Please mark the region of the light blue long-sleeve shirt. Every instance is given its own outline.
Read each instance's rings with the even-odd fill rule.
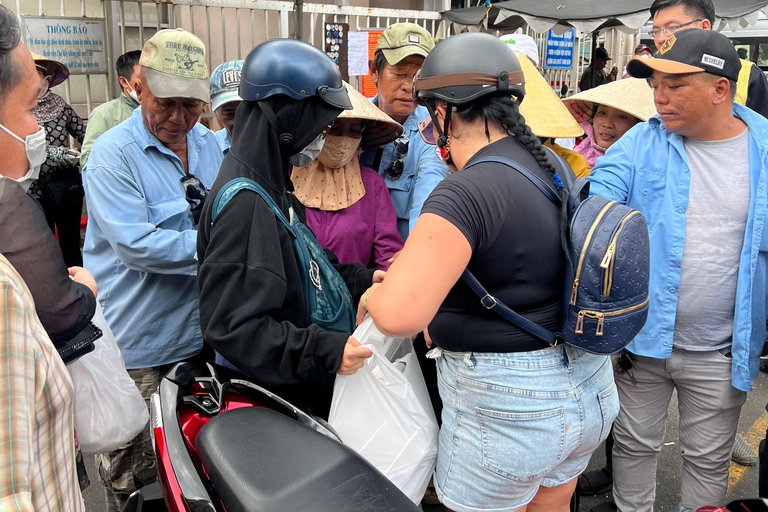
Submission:
[[[392,179],[383,172],[397,157],[393,142],[385,145],[378,170],[380,175],[384,178],[394,206],[397,219],[397,228],[404,241],[415,225],[424,203],[431,192],[449,173],[447,166],[442,162],[435,152],[436,146],[425,143],[418,130],[417,123],[428,118],[429,114],[425,107],[420,106],[405,120],[403,134],[409,138],[409,148],[404,160],[404,172],[398,179]],[[378,148],[374,147],[369,149],[359,157],[361,165],[371,167]],[[372,102],[377,103],[376,98]]]
[[[137,108],[127,121],[107,131],[95,142],[83,174],[89,217],[84,249],[84,265],[95,277],[98,287],[98,299],[119,346],[128,369],[151,367],[172,363],[197,354],[201,349],[203,340],[200,328],[196,282],[197,265],[196,246],[197,230],[180,180],[185,174],[181,160],[148,131],[141,115],[141,108]],[[187,135],[188,168],[208,189],[212,186],[222,161],[222,153],[212,133],[198,123]]]
[[[232,138],[225,128],[222,129],[214,133],[215,138],[221,150],[223,155],[226,156],[230,149],[232,144]]]
[[[662,359],[670,358],[672,351],[685,234],[686,214],[690,189],[690,172],[682,136],[666,131],[656,115],[647,122],[636,125],[620,139],[597,161],[590,177],[592,193],[629,205],[645,215],[649,229],[651,249],[650,304],[648,318],[644,328],[628,346],[629,351],[640,355]],[[749,163],[751,194],[747,223],[738,271],[733,335],[731,348],[733,360],[732,384],[739,390],[752,390],[751,381],[758,377],[760,354],[766,338],[766,293],[768,289],[768,234],[766,228],[768,213],[768,120],[740,104],[733,104],[733,113],[749,126]],[[712,169],[712,172],[728,172],[728,169]]]

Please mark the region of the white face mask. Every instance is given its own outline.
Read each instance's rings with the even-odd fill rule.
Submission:
[[[316,159],[320,153],[325,142],[325,134],[321,133],[303,149],[298,153],[289,157],[289,162],[296,167],[304,167]]]
[[[128,86],[130,89],[130,91],[128,91],[129,96],[137,102],[139,101],[138,98],[136,91],[128,85]]]
[[[16,179],[26,191],[29,189],[33,181],[37,179],[39,175],[41,165],[45,162],[47,155],[47,149],[46,132],[43,127],[39,127],[39,131],[29,135],[23,140],[0,123],[0,128],[17,140],[24,144],[29,166],[27,173],[23,176]]]

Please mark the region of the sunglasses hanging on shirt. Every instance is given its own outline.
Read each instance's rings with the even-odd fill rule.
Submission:
[[[386,176],[393,180],[397,180],[401,177],[404,170],[404,159],[408,153],[409,145],[409,137],[402,135],[392,143],[396,154],[396,159],[389,164],[383,171]]]
[[[208,191],[196,175],[188,174],[183,177],[180,180],[185,192],[185,198],[190,205],[194,220],[194,224],[198,225],[203,206],[208,195]]]

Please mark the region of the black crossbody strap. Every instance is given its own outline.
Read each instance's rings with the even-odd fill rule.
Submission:
[[[492,296],[488,292],[469,270],[465,269],[462,275],[464,281],[481,300],[481,304],[486,308],[494,311],[509,322],[542,341],[552,346],[559,344],[559,339],[557,335],[520,315],[512,310],[502,302]]]
[[[482,305],[486,308],[494,311],[506,320],[540,340],[552,346],[558,345],[562,340],[556,334],[515,312],[490,294],[468,269],[463,271],[462,278],[470,288],[480,299]],[[494,156],[482,158],[470,164],[464,170],[475,165],[486,162],[500,163],[512,168],[524,176],[532,183],[555,205],[559,208],[562,206],[562,201],[556,192],[541,179],[522,165],[507,158]]]
[[[466,166],[464,170],[481,163],[490,162],[505,165],[517,171],[525,177],[532,183],[554,204],[559,208],[563,204],[557,193],[540,178],[520,164],[508,158],[493,156],[485,157],[473,162],[468,166]]]

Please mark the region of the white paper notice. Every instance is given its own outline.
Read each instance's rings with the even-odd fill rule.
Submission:
[[[361,32],[350,31],[348,34],[348,75],[353,76],[368,75],[369,71],[368,62],[368,33],[363,31]]]

